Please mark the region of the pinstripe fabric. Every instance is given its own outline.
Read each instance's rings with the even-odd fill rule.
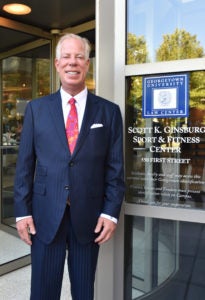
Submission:
[[[74,235],[70,222],[69,211],[67,207],[66,212],[58,232],[54,240],[51,244],[47,245],[38,240],[35,235],[33,238],[33,244],[31,248],[32,266],[31,293],[30,300],[59,300],[61,292],[63,274],[66,252],[66,248],[68,245],[68,267],[70,278],[72,300],[93,300],[94,294],[94,282],[99,246],[93,243],[90,243],[86,245],[79,244]]]
[[[68,259],[68,268],[70,277],[72,300],[93,300],[94,294],[94,285],[95,273],[99,248],[99,246],[94,243],[90,243],[85,245],[83,244],[79,244],[76,239],[71,228],[70,233],[70,240],[71,242],[69,246]]]
[[[91,300],[93,292],[93,281],[96,264],[97,249],[89,244],[95,237],[94,229],[97,223],[98,217],[102,212],[118,219],[124,194],[122,119],[119,107],[115,104],[95,95],[88,93],[83,121],[76,146],[72,156],[68,148],[68,143],[65,132],[65,124],[63,116],[60,91],[54,94],[30,101],[27,106],[24,118],[24,124],[22,132],[15,178],[15,216],[20,217],[32,214],[37,233],[33,239],[32,254],[32,277],[31,300],[59,300],[61,287],[63,265],[68,234],[70,238],[69,249],[69,263],[73,300]],[[74,232],[79,242],[88,246],[83,247],[76,242],[72,234],[65,230],[69,228],[69,217],[63,217],[68,196],[71,203],[71,217]],[[71,262],[76,260],[77,267]],[[103,124],[99,127],[95,127],[96,124]],[[55,262],[53,267],[50,262]]]

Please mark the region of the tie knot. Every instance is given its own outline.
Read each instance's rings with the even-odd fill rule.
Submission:
[[[68,101],[70,105],[76,104],[74,103],[76,102],[75,98],[72,98]]]

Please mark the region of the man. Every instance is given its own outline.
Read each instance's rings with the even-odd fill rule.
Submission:
[[[110,239],[115,231],[124,193],[123,166],[122,123],[119,107],[115,104],[88,92],[85,83],[85,78],[89,68],[89,57],[90,49],[89,42],[85,39],[73,34],[67,34],[60,39],[56,48],[56,54],[55,65],[61,81],[61,88],[56,93],[31,101],[26,108],[17,164],[15,183],[15,209],[17,220],[17,229],[21,239],[31,246],[32,271],[31,284],[31,300],[59,300],[60,296],[66,250],[68,246],[68,266],[73,300],[92,300],[94,292],[94,282],[99,246]]]

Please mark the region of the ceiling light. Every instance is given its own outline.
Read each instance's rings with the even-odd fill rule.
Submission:
[[[9,3],[11,4],[7,4],[3,6],[3,10],[7,12],[8,13],[18,15],[25,15],[30,13],[31,12],[31,8],[28,6],[24,4],[18,3]]]

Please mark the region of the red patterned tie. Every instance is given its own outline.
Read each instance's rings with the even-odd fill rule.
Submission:
[[[68,143],[70,149],[71,155],[73,152],[75,147],[79,132],[78,129],[78,119],[77,112],[75,104],[76,100],[73,98],[72,97],[69,101],[69,103],[71,107],[68,116],[66,124],[66,132]]]

